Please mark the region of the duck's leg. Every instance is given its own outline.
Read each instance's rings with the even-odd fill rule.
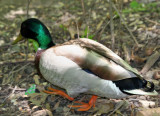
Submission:
[[[93,95],[90,100],[89,103],[79,102],[80,101],[75,101],[75,103],[79,103],[83,105],[73,105],[73,106],[71,105],[67,106],[71,108],[74,107],[80,108],[76,110],[79,111],[88,111],[91,107],[95,107],[96,99],[97,101],[97,96],[95,95]]]
[[[53,88],[49,87],[48,90],[50,91],[44,90],[43,92],[50,94],[54,94],[62,96],[67,99],[71,101],[73,101],[75,99],[71,97],[64,92],[60,90],[57,90]]]

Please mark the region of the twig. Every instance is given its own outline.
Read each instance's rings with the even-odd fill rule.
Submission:
[[[85,1],[81,0],[82,10],[83,8],[83,14],[85,18],[85,13],[84,2]]]
[[[27,48],[25,53],[26,53],[25,61],[29,60],[28,59],[28,51],[29,45],[29,41],[27,39]]]
[[[7,65],[15,64],[19,64],[22,63],[20,64],[27,63],[34,63],[34,60],[29,60],[25,61],[23,58],[21,61],[10,61],[0,62],[0,66]]]
[[[122,47],[124,51],[125,57],[125,62],[126,60],[128,64],[130,60],[130,56],[128,50],[128,49],[125,43],[124,44],[123,42]]]
[[[89,29],[89,25],[88,27],[87,32],[87,39],[88,37]]]
[[[81,4],[83,11],[83,18],[86,22],[87,20],[86,21],[85,15],[85,11],[84,2],[85,1],[81,0]],[[88,26],[87,33],[87,38],[88,38],[89,26]],[[87,25],[88,25],[88,23],[87,21]],[[90,16],[90,13],[89,14]]]
[[[124,19],[114,4],[112,3],[113,8],[114,8],[120,17],[121,20],[128,31],[135,42],[138,47],[139,45],[139,44],[135,37],[134,36],[131,31],[128,27],[124,20]]]
[[[79,38],[79,30],[78,25],[76,20],[76,23],[77,28],[78,40]]]
[[[26,89],[22,88],[18,88],[14,91],[26,91]],[[13,90],[15,88],[8,88]]]
[[[98,31],[95,32],[98,33],[100,31],[99,36],[98,36],[98,41],[100,41],[100,38],[105,29],[110,24],[110,20],[105,25],[102,30],[100,29]],[[117,16],[115,15],[113,18],[114,19]],[[100,30],[101,30],[101,31]]]
[[[25,69],[26,66],[30,64],[29,62],[28,64],[27,64],[16,70],[13,69],[15,69],[19,66],[17,65],[15,68],[14,66],[10,72],[9,71],[8,77],[10,77],[10,81],[12,79],[13,80],[13,74],[20,71]],[[12,84],[14,82],[12,81],[11,81]],[[3,83],[1,84],[5,84],[7,83]]]
[[[31,0],[28,0],[27,9],[27,13],[26,11],[27,20],[29,17],[29,7]]]
[[[7,43],[4,45],[0,46],[0,49],[5,48],[9,48],[11,45],[12,47],[11,43]]]
[[[150,22],[160,26],[160,23],[157,22],[149,19],[147,18],[145,18],[146,20]]]
[[[70,106],[69,109],[65,114],[65,116],[68,116],[69,110],[70,112],[72,105],[73,107],[73,101],[71,105],[70,104],[71,108]]]
[[[28,65],[31,63],[27,63],[27,64],[18,69],[14,71],[10,72],[10,74],[12,74],[19,71],[23,69]]]
[[[27,20],[29,17],[29,7],[31,0],[28,0],[27,9],[27,13],[26,11]],[[29,45],[29,41],[27,41],[27,45],[26,54],[25,61],[27,61],[28,57],[28,51]]]
[[[154,54],[149,57],[145,65],[141,71],[141,73],[142,75],[146,73],[158,59],[160,56],[160,54],[157,50]]]
[[[116,1],[118,2],[118,7],[120,14],[122,14],[123,4],[124,4],[124,0],[120,0]],[[121,35],[122,29],[123,28],[122,25],[121,19],[119,17],[118,22],[119,20],[118,29],[118,35]],[[120,51],[121,39],[117,39],[118,43],[117,41],[118,44],[117,49],[118,47],[118,51],[119,49]]]
[[[14,93],[17,88],[17,86],[15,86],[11,93],[4,99],[2,103],[4,103],[6,100],[7,99],[13,94],[14,94]]]
[[[110,8],[109,6],[110,19],[110,24],[111,38],[111,46],[113,52],[114,50],[115,43],[114,32],[113,19],[112,5],[112,1],[110,0],[109,0]]]
[[[18,66],[14,66],[10,71],[8,74],[8,77],[12,76],[13,78],[13,75],[10,75],[14,73],[14,71],[13,73],[14,69],[15,69],[19,66],[17,65]]]
[[[124,103],[126,103],[125,99],[124,101],[122,101],[118,103],[117,104],[116,108],[110,113],[106,116],[110,116],[119,109],[121,108]]]

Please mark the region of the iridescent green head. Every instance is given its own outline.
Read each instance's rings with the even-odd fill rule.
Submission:
[[[31,19],[28,19],[23,22],[22,22],[19,36],[17,38],[13,43],[14,44],[23,39],[23,38],[28,39],[32,42],[35,49],[37,52],[38,47],[42,49],[46,49],[50,47],[55,45],[52,41],[52,39],[49,31],[45,25],[39,20],[34,18],[29,18]]]

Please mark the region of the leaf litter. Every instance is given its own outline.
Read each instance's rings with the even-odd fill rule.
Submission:
[[[31,115],[35,116],[42,115],[50,115],[48,116],[57,115],[130,115],[141,114],[142,116],[150,113],[159,112],[160,102],[159,96],[155,97],[145,96],[132,96],[128,98],[118,100],[114,99],[98,98],[96,103],[96,107],[86,112],[77,112],[67,107],[71,102],[57,95],[49,95],[41,91],[43,90],[51,85],[38,74],[34,66],[34,51],[30,44],[29,53],[29,59],[26,64],[25,60],[26,42],[18,44],[15,46],[10,46],[10,42],[18,35],[20,24],[26,17],[25,15],[26,11],[26,4],[19,2],[18,6],[7,4],[0,8],[0,14],[3,14],[0,20],[0,39],[1,37],[0,44],[0,82],[0,111],[1,115],[22,115],[26,116]],[[74,34],[77,33],[77,24],[79,29],[80,35],[85,35],[87,29],[89,25],[89,35],[100,38],[98,41],[111,48],[110,41],[110,32],[108,22],[109,22],[109,18],[105,8],[109,5],[103,1],[97,1],[95,5],[92,0],[86,1],[85,2],[86,17],[83,17],[83,13],[80,1],[73,1],[69,2],[63,1],[59,1],[57,5],[55,1],[48,1],[42,5],[39,1],[39,5],[31,3],[29,14],[30,17],[40,17],[40,20],[43,20],[51,32],[53,39],[56,43],[62,43],[74,38]],[[156,89],[159,93],[160,89],[159,77],[160,65],[160,58],[151,56],[160,53],[160,35],[159,37],[160,31],[157,12],[151,13],[139,13],[123,14],[128,26],[137,37],[138,42],[143,46],[139,47],[135,47],[134,42],[127,31],[123,26],[119,32],[119,23],[116,17],[115,20],[115,24],[116,50],[118,54],[139,71],[142,70],[145,77],[151,80],[155,83]],[[25,93],[34,83],[36,87],[35,93],[26,96]],[[82,94],[75,99],[78,100],[84,97],[84,101],[88,102],[90,95],[84,95]],[[134,59],[132,55],[132,48],[138,48],[133,50]],[[121,45],[120,43],[125,43],[125,46]],[[56,5],[51,6],[51,2]],[[122,38],[118,38],[120,34]]]

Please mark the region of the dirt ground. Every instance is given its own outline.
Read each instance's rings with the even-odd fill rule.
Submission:
[[[31,44],[27,48],[27,42],[21,42],[15,45],[11,45],[11,43],[17,36],[19,32],[21,22],[26,19],[27,0],[23,1],[19,0],[7,0],[3,1],[0,1],[0,64],[0,115],[3,116],[57,116],[80,116],[78,115],[87,116],[124,116],[147,115],[153,115],[157,116],[160,111],[160,96],[142,96],[136,95],[123,99],[111,99],[99,97],[95,107],[86,112],[79,112],[74,109],[71,109],[66,106],[74,104],[72,102],[67,100],[62,97],[55,95],[49,95],[43,92],[44,89],[51,86],[56,88],[40,76],[34,66],[34,60],[35,52]],[[113,8],[113,19],[115,42],[115,48],[114,52],[127,61],[130,65],[138,70],[144,77],[146,79],[154,82],[156,91],[160,93],[160,19],[160,2],[155,2],[156,5],[145,6],[143,10],[136,6],[141,10],[133,10],[134,6],[129,3],[124,3],[122,8],[126,10],[121,10],[121,4],[114,2],[115,6],[121,14],[120,17]],[[109,48],[111,48],[111,39],[110,26],[109,3],[105,1],[101,1],[87,0],[88,1],[50,0],[46,1],[40,0],[32,1],[29,6],[29,17],[34,17],[40,19],[49,28],[54,42],[59,44],[74,38],[74,35],[77,34],[77,25],[78,27],[80,37],[88,37],[97,41],[103,44]],[[86,102],[90,99],[91,95],[85,95],[83,94],[74,99]],[[27,90],[34,85],[36,86],[35,91],[31,94],[25,95]]]

